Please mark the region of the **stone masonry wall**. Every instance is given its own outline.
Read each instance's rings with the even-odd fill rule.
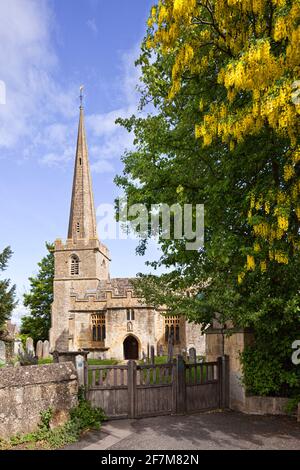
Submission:
[[[36,431],[40,420],[40,413],[50,408],[54,411],[53,420],[53,426],[62,424],[68,419],[68,411],[77,404],[78,384],[76,370],[72,363],[63,363],[59,364],[52,364],[41,366],[15,367],[9,367],[0,369],[0,438],[7,438],[17,434],[24,434]]]

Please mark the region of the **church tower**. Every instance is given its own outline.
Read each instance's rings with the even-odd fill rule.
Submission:
[[[72,302],[74,297],[85,299],[90,295],[96,292],[100,281],[109,280],[109,271],[110,255],[107,247],[100,242],[97,234],[96,219],[86,136],[84,121],[84,111],[81,100],[77,142],[69,223],[67,241],[56,240],[54,252],[55,260],[54,293],[54,299],[52,307],[52,322],[50,334],[51,350],[55,349],[63,351],[72,349],[72,337],[70,325],[70,312],[72,308]]]

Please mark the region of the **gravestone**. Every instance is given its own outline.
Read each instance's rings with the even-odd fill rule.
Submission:
[[[150,355],[150,346],[148,342],[147,344],[147,363],[149,363]]]
[[[22,341],[17,341],[15,345],[15,348],[17,352],[16,353],[17,357],[18,356],[22,354],[23,356],[24,352],[24,349]]]
[[[171,363],[173,359],[173,336],[171,335],[169,335],[168,342],[168,363]]]
[[[151,364],[154,365],[155,363],[155,351],[154,346],[151,346]]]
[[[43,357],[43,343],[40,339],[37,343],[36,348],[36,354],[39,360],[40,359]]]
[[[147,360],[147,358],[145,353],[143,350],[142,355],[142,359],[144,364],[146,364]]]
[[[15,340],[14,343],[14,355],[17,356],[21,353],[23,354],[24,352],[23,346],[21,340]]]
[[[164,354],[163,345],[161,344],[159,347],[159,352],[158,354],[161,358]]]
[[[196,349],[193,347],[192,346],[189,350],[189,363],[191,364],[195,364],[196,362]]]
[[[6,347],[4,342],[2,341],[0,341],[0,361],[1,363],[6,362]]]
[[[43,343],[42,355],[43,359],[48,359],[50,357],[49,350],[49,341],[47,340],[46,339]]]
[[[26,340],[26,349],[27,353],[33,353],[31,354],[35,355],[35,352],[33,340],[32,338],[28,337]]]
[[[78,376],[78,382],[79,386],[84,386],[84,365],[85,361],[84,360],[84,356],[78,355],[77,355],[75,359],[76,364],[76,368]]]

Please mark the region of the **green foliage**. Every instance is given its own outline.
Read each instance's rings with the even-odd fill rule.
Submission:
[[[51,364],[53,363],[53,358],[47,358],[43,359],[39,359],[38,361],[38,365],[42,365]]]
[[[10,319],[13,310],[17,304],[15,299],[16,293],[16,286],[14,285],[11,286],[11,283],[9,279],[0,279],[0,331],[2,330],[6,321]],[[7,267],[9,261],[13,253],[10,247],[6,247],[0,254],[0,273],[4,271]]]
[[[49,430],[50,428],[50,423],[53,416],[53,411],[50,407],[49,409],[44,411],[40,413],[41,420],[40,425],[39,424],[40,429]]]
[[[103,410],[99,408],[92,408],[90,402],[80,398],[79,401],[79,405],[75,408],[72,409],[70,413],[71,421],[76,425],[79,432],[83,431],[85,429],[100,429],[101,422],[105,419],[105,416]]]
[[[163,255],[158,261],[150,263],[154,271],[151,275],[140,275],[135,284],[136,293],[150,304],[156,306],[165,305],[171,314],[185,314],[187,319],[206,326],[217,316],[221,324],[231,319],[235,326],[252,328],[255,338],[255,346],[246,350],[242,358],[244,365],[244,381],[249,391],[266,395],[294,393],[299,377],[297,369],[291,362],[291,346],[300,330],[299,304],[300,264],[299,252],[287,265],[269,261],[266,272],[249,270],[243,282],[238,284],[238,275],[245,270],[245,258],[251,253],[255,237],[248,219],[249,203],[254,186],[260,194],[266,194],[275,188],[280,189],[278,177],[286,162],[287,138],[277,136],[267,125],[254,135],[246,137],[237,144],[233,150],[216,138],[212,147],[203,147],[194,134],[194,123],[201,121],[203,114],[199,106],[200,102],[215,103],[222,99],[225,91],[219,85],[217,77],[225,59],[223,53],[213,59],[201,75],[184,73],[182,77],[181,89],[172,100],[168,99],[174,60],[172,53],[163,56],[159,48],[150,52],[143,42],[137,63],[141,68],[141,97],[140,108],[145,113],[116,121],[135,136],[135,148],[123,155],[124,171],[114,180],[125,193],[129,207],[143,202],[151,215],[152,205],[163,204],[205,204],[205,247],[198,251],[186,251],[185,240],[164,239],[162,224],[158,229],[158,240]],[[144,255],[150,236],[150,222],[147,236],[135,233],[141,237],[137,253]],[[145,107],[150,102],[155,112],[147,115]],[[168,271],[160,276],[154,274],[157,267]],[[121,213],[117,204],[117,217]],[[179,39],[183,44],[186,38]]]
[[[48,255],[43,258],[38,264],[39,270],[37,276],[29,278],[30,284],[30,292],[24,295],[24,305],[30,309],[30,315],[22,317],[21,326],[21,333],[32,337],[35,343],[39,340],[47,340],[51,323],[51,305],[53,301],[53,289],[54,267],[54,255],[53,250],[54,246],[52,244],[46,243],[46,247],[48,251]]]
[[[25,350],[24,352],[20,352],[18,356],[18,360],[19,360],[21,366],[26,366],[37,365],[38,363],[38,358],[34,355],[32,351],[29,351],[29,352]]]

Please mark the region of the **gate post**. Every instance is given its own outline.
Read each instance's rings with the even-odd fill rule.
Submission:
[[[88,398],[89,380],[88,367],[88,363],[86,360],[84,363],[84,395],[86,400]]]
[[[130,360],[127,365],[128,369],[128,405],[129,409],[128,410],[128,414],[129,418],[134,419],[136,416],[136,381],[137,369],[136,362],[131,360]]]
[[[229,408],[229,358],[226,354],[222,356],[217,359],[218,363],[218,372],[219,392],[219,407],[222,409]]]
[[[186,381],[185,377],[186,373],[185,363],[182,356],[178,354],[176,361],[175,388],[176,386],[176,414],[184,414],[186,411]]]

